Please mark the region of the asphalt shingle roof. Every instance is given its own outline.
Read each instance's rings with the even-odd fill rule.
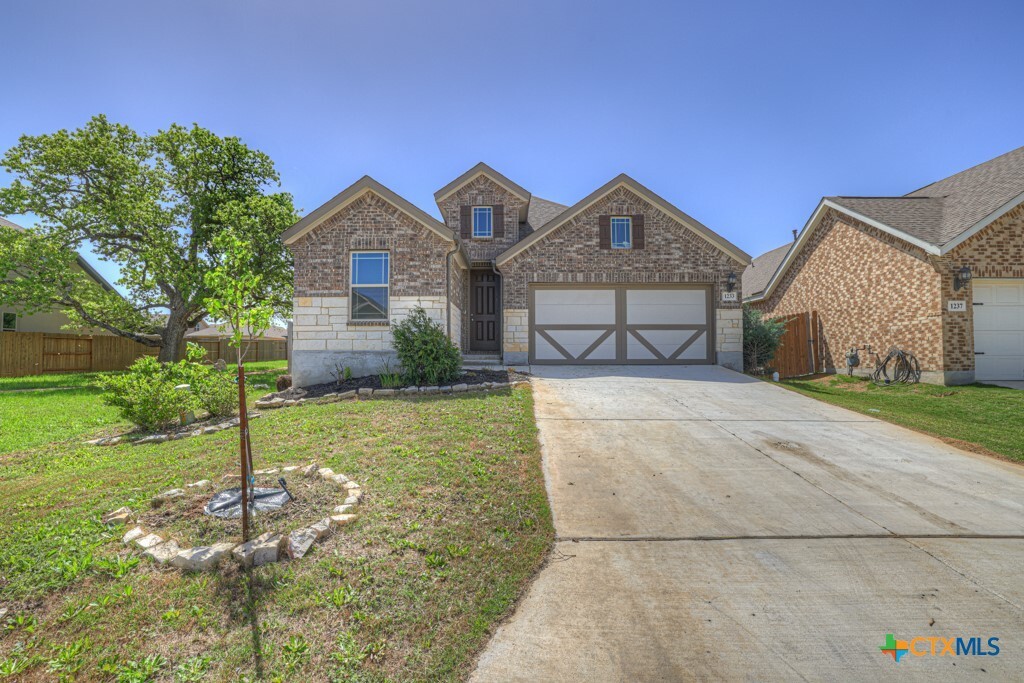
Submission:
[[[744,298],[753,296],[765,290],[770,282],[772,277],[788,253],[793,243],[791,242],[763,254],[752,260],[750,264],[746,267],[742,275],[741,285]]]
[[[993,159],[926,186],[901,197],[827,197],[837,204],[898,229],[926,242],[939,246],[951,241],[1015,197],[1024,193],[1024,146]]]
[[[541,228],[546,224],[565,211],[568,207],[564,205],[548,200],[533,196],[530,201],[528,210],[527,219],[520,234],[520,239]]]

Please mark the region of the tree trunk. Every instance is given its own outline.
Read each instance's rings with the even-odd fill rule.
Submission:
[[[176,311],[172,309],[168,317],[166,327],[161,333],[162,345],[157,359],[163,363],[178,361],[178,351],[182,347],[185,333],[188,329],[186,320],[187,316],[184,311]]]

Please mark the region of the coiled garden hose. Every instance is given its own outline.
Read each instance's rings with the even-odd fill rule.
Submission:
[[[878,363],[872,377],[873,382],[877,385],[884,386],[895,384],[911,384],[920,382],[921,372],[919,363],[914,355],[901,349],[893,347],[889,351],[885,359]]]

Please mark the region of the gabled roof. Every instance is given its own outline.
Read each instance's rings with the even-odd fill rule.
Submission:
[[[790,242],[786,244],[769,251],[753,259],[743,272],[741,281],[744,298],[753,296],[763,291],[768,285],[779,266],[782,262],[794,243]]]
[[[367,174],[327,202],[310,213],[282,234],[281,238],[285,244],[292,244],[300,237],[319,225],[333,215],[358,199],[368,192],[372,192],[390,203],[418,222],[436,233],[445,240],[455,242],[454,232],[445,225],[369,176]]]
[[[501,265],[544,238],[620,186],[625,187],[650,203],[656,206],[713,245],[744,264],[750,263],[750,256],[705,226],[627,175],[620,174],[574,205],[566,209],[539,229],[498,256],[495,263]]]
[[[89,276],[106,290],[120,294],[98,271],[79,254],[76,254],[77,263]],[[0,217],[0,226],[22,231],[26,229],[6,219]]]
[[[478,176],[484,175],[518,196],[526,202],[530,200],[532,194],[483,162],[480,162],[433,194],[438,203]]]
[[[785,257],[763,294],[751,298],[760,299],[769,297],[829,208],[833,209],[921,248],[927,253],[938,256],[945,255],[1012,209],[1024,202],[1024,146],[902,196],[880,197],[831,196],[822,199],[800,233],[797,242]]]

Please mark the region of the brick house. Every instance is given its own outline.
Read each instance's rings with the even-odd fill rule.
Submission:
[[[750,257],[718,235],[626,175],[620,175],[570,207],[539,198],[481,162],[434,194],[441,221],[366,176],[308,215],[282,235],[296,261],[292,372],[297,387],[330,380],[339,367],[349,366],[356,375],[377,373],[387,361],[395,366],[389,327],[415,307],[423,307],[447,332],[465,354],[512,364],[719,364],[740,368],[742,337],[738,276]]]
[[[1024,147],[899,197],[823,197],[795,242],[756,258],[744,273],[745,301],[774,317],[816,312],[820,328],[812,332],[823,362],[816,370],[845,371],[845,351],[867,345],[883,357],[891,346],[900,347],[918,356],[924,382],[953,385],[988,380],[1024,380]],[[870,372],[875,366],[874,356],[861,353],[861,372]]]

